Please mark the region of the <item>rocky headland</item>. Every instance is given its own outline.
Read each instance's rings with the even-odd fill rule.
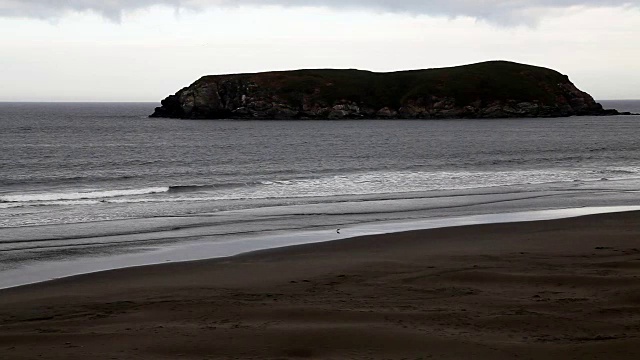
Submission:
[[[562,117],[578,115],[623,115],[614,109],[605,109],[588,94],[578,89],[567,76],[550,69],[503,61],[492,61],[448,68],[379,73],[357,70],[341,70],[327,69],[284,71],[244,74],[204,76],[191,85],[164,99],[151,117],[195,119],[419,119],[486,118]]]

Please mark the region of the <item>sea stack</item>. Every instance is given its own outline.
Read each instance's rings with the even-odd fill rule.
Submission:
[[[284,71],[244,74],[204,76],[191,85],[164,99],[151,117],[194,119],[406,119],[495,118],[560,117],[579,115],[618,115],[617,110],[606,110],[587,93],[580,90],[564,75],[551,69],[504,61],[490,61],[475,64],[446,68],[379,73],[352,69],[346,70],[325,69]]]

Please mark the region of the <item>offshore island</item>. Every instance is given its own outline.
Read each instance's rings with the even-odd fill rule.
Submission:
[[[151,117],[194,119],[269,119],[275,120],[296,119],[418,119],[564,117],[580,115],[598,116],[603,115],[626,115],[612,109],[605,109],[587,93],[578,89],[566,76],[552,69],[504,61],[490,61],[475,64],[444,68],[380,73],[352,69],[344,70],[329,69],[301,70],[206,76],[162,100],[161,107],[157,107]]]

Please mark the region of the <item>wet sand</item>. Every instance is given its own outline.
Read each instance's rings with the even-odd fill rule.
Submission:
[[[0,359],[206,359],[223,358],[284,359],[289,358],[476,359],[640,359],[640,217],[640,213],[632,212],[535,222],[470,226],[379,235],[264,251],[223,259],[132,268],[85,275],[0,291]]]

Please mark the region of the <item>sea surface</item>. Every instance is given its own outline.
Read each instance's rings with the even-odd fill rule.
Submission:
[[[41,272],[45,265],[107,259],[135,254],[156,253],[188,244],[226,245],[251,239],[257,243],[261,237],[324,232],[340,237],[367,224],[382,224],[559,209],[640,205],[640,116],[580,117],[553,119],[469,120],[247,121],[201,121],[147,118],[157,103],[0,103],[0,287],[17,284],[9,278],[21,272]],[[640,113],[640,101],[601,101],[605,107]]]

